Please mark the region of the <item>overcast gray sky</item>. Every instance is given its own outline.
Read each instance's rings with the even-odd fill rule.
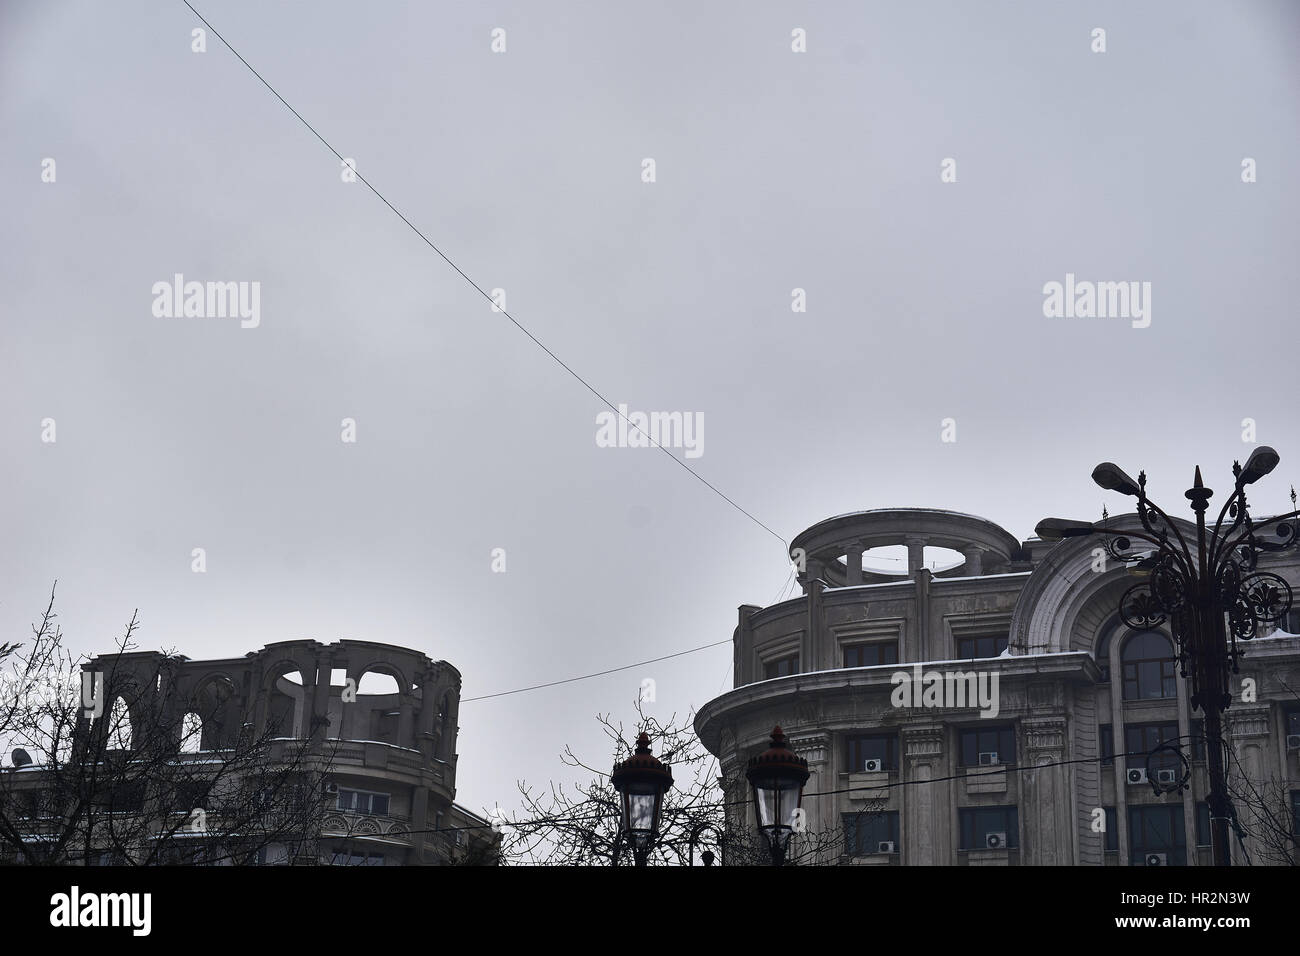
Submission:
[[[1148,3],[277,3],[195,0],[196,7],[282,95],[481,287],[506,289],[508,310],[612,402],[704,415],[704,454],[689,464],[785,539],[830,514],[888,506],[932,506],[982,514],[1025,538],[1044,514],[1094,518],[1107,498],[1087,478],[1101,459],[1148,470],[1156,496],[1180,509],[1196,462],[1221,496],[1248,417],[1284,460],[1256,496],[1260,510],[1280,510],[1299,471],[1295,273],[1300,249],[1300,6],[1290,2]],[[654,449],[597,447],[595,420],[603,405],[490,306],[361,184],[211,35],[203,55],[190,50],[195,18],[181,2],[0,3],[0,242],[0,635],[26,635],[57,577],[62,627],[76,651],[103,651],[138,606],[144,643],[199,657],[239,656],[274,640],[355,638],[415,646],[460,668],[467,698],[591,672],[730,638],[739,603],[770,604],[790,575],[781,544]],[[515,809],[514,780],[565,778],[557,758],[565,743],[603,766],[608,751],[593,714],[629,717],[642,677],[657,680],[656,715],[697,707],[731,685],[726,645],[635,671],[461,706],[459,802]],[[260,282],[260,320],[155,317],[151,287],[179,272],[188,280]],[[1150,327],[1121,318],[1045,318],[1043,285],[1078,280],[1151,282]],[[357,442],[341,442],[341,419],[356,419]],[[491,549],[505,548],[507,573],[492,573]],[[807,313],[791,312],[793,288],[806,289]],[[793,29],[806,30],[807,53],[791,52]],[[195,547],[206,549],[207,573],[190,570]],[[492,53],[492,29],[506,30],[506,52]],[[939,181],[947,157],[956,160],[957,182]],[[642,159],[656,160],[656,182],[642,182]],[[1244,158],[1255,159],[1257,182],[1242,183]],[[42,182],[43,159],[56,160],[56,182]],[[941,441],[943,419],[955,419],[956,442]]]

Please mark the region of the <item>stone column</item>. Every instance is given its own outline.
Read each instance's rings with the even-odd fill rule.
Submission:
[[[864,549],[860,543],[849,544],[846,555],[846,564],[847,572],[846,585],[851,586],[863,584],[863,574],[862,561]]]
[[[1057,866],[1073,864],[1073,830],[1070,817],[1072,798],[1068,768],[1063,762],[1065,758],[1066,723],[1063,717],[1050,716],[1022,719],[1025,736],[1025,763],[1033,769],[1021,773],[1019,806],[1022,836],[1019,861],[1022,865]]]
[[[435,754],[433,732],[438,713],[439,705],[436,676],[430,671],[424,675],[420,683],[421,689],[421,706],[418,721],[418,730],[417,745],[423,755],[426,765],[430,764]]]
[[[984,548],[975,545],[971,545],[964,549],[965,563],[961,572],[966,576],[979,576],[983,574],[982,563],[982,556],[984,552]]]
[[[953,863],[952,840],[948,795],[952,792],[950,785],[941,785],[930,782],[948,776],[943,750],[944,730],[942,725],[919,725],[902,729],[903,771],[902,804],[900,834],[903,848],[903,862],[909,865],[949,865]]]
[[[1255,781],[1268,780],[1268,750],[1271,742],[1276,745],[1270,733],[1270,711],[1267,705],[1235,705],[1225,713],[1223,734],[1236,756],[1239,767],[1232,767],[1232,761],[1228,762],[1238,780],[1244,777]],[[1270,831],[1268,825],[1261,822],[1260,815],[1263,808],[1237,798],[1233,803],[1241,823],[1247,832],[1262,833]],[[1249,848],[1256,865],[1266,862],[1277,866],[1283,862],[1279,855],[1259,841]],[[1231,862],[1233,866],[1246,864],[1239,842],[1235,838],[1230,841]],[[1264,786],[1265,799],[1271,803],[1275,798],[1271,788]],[[1259,683],[1259,674],[1250,674]]]
[[[331,680],[333,653],[331,649],[326,648],[319,651],[316,656],[314,684],[310,690],[306,687],[306,675],[304,675],[303,736],[313,738],[319,743],[328,735],[324,722],[328,715],[328,706]]]
[[[810,585],[807,595],[807,609],[806,626],[800,654],[800,673],[816,670],[817,653],[822,646],[822,595],[825,586],[819,579]]]
[[[924,567],[924,548],[926,544],[926,539],[922,537],[906,537],[905,542],[908,553],[908,571],[909,575],[915,576],[916,572]]]

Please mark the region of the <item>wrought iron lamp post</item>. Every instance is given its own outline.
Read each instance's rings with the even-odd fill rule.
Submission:
[[[759,832],[767,838],[774,866],[783,865],[787,847],[799,816],[804,786],[810,776],[806,759],[797,756],[787,745],[787,740],[779,725],[771,733],[771,748],[749,760],[746,776],[752,787]]]
[[[636,867],[646,866],[649,854],[657,838],[664,794],[674,785],[671,770],[651,754],[649,736],[642,731],[638,737],[634,755],[627,760],[616,764],[611,775],[611,782],[621,799],[621,835],[627,838],[632,848]]]
[[[1211,529],[1206,527],[1206,513],[1213,491],[1205,487],[1197,465],[1193,486],[1185,492],[1196,517],[1196,541],[1190,544],[1170,517],[1146,496],[1146,473],[1141,471],[1136,482],[1112,462],[1100,463],[1091,475],[1099,487],[1135,497],[1142,531],[1118,529],[1095,523],[1046,518],[1037,525],[1038,536],[1046,540],[1104,534],[1107,553],[1144,579],[1126,591],[1120,601],[1120,618],[1130,628],[1155,628],[1169,620],[1182,676],[1191,678],[1191,706],[1203,711],[1209,779],[1213,856],[1215,866],[1230,866],[1228,835],[1230,812],[1222,736],[1222,713],[1231,704],[1230,675],[1238,672],[1238,661],[1245,653],[1238,643],[1255,638],[1261,625],[1279,625],[1292,605],[1292,589],[1277,574],[1256,570],[1259,554],[1287,550],[1300,540],[1296,521],[1300,510],[1256,521],[1250,515],[1245,488],[1274,470],[1280,458],[1271,447],[1258,446],[1243,466],[1233,462],[1234,486]],[[1138,550],[1133,538],[1154,545],[1154,550]]]

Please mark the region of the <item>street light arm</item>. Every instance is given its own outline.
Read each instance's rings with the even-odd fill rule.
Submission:
[[[1216,574],[1222,571],[1224,566],[1236,549],[1248,541],[1252,541],[1252,547],[1258,547],[1262,550],[1269,551],[1281,550],[1294,544],[1297,539],[1297,531],[1293,527],[1287,540],[1278,546],[1264,545],[1256,545],[1253,540],[1257,532],[1280,522],[1300,517],[1300,511],[1294,511],[1286,514],[1270,517],[1258,524],[1248,524],[1246,530],[1230,542],[1225,538],[1223,542],[1216,546],[1214,569]],[[1244,520],[1239,516],[1226,534],[1230,534]],[[1223,561],[1218,560],[1221,556]]]
[[[1181,557],[1173,548],[1169,549],[1169,553],[1182,564],[1184,573],[1192,578],[1196,577],[1197,562],[1192,559],[1191,551],[1185,539],[1174,520],[1162,509],[1148,498],[1147,498],[1144,488],[1139,497],[1139,517],[1148,531],[1155,532],[1145,514],[1146,508],[1157,515],[1168,529],[1172,530],[1177,539],[1182,551]],[[1163,538],[1158,538],[1156,544],[1167,545],[1168,541],[1167,535]]]

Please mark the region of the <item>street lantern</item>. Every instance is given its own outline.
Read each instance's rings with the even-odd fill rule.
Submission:
[[[786,736],[777,725],[771,735],[771,747],[749,761],[746,776],[752,788],[759,832],[768,840],[774,866],[782,866],[790,837],[796,826],[804,787],[809,777],[807,762],[788,748]]]
[[[631,844],[637,866],[645,866],[658,832],[663,796],[673,785],[671,770],[651,754],[649,736],[642,731],[638,737],[634,755],[627,760],[616,764],[611,775],[611,782],[621,798],[621,832]]]
[[[1042,520],[1036,529],[1043,541],[1102,534],[1106,553],[1143,580],[1121,595],[1119,615],[1125,625],[1135,630],[1153,629],[1169,622],[1182,675],[1191,679],[1191,707],[1202,710],[1206,743],[1212,852],[1215,865],[1230,865],[1228,827],[1233,813],[1228,795],[1221,716],[1231,703],[1230,678],[1245,652],[1238,643],[1251,641],[1263,626],[1279,626],[1292,606],[1292,588],[1278,575],[1257,569],[1261,555],[1289,550],[1300,542],[1299,510],[1260,519],[1251,516],[1245,489],[1274,470],[1280,461],[1276,450],[1259,445],[1243,465],[1233,462],[1234,485],[1212,526],[1207,524],[1206,513],[1213,491],[1205,487],[1198,465],[1191,488],[1185,492],[1196,518],[1196,539],[1189,542],[1171,517],[1147,497],[1145,471],[1135,481],[1114,463],[1102,462],[1091,474],[1098,487],[1137,498],[1137,517],[1142,530],[1051,518]],[[1153,546],[1141,551],[1134,540]],[[1296,494],[1293,488],[1290,499],[1295,510]]]

